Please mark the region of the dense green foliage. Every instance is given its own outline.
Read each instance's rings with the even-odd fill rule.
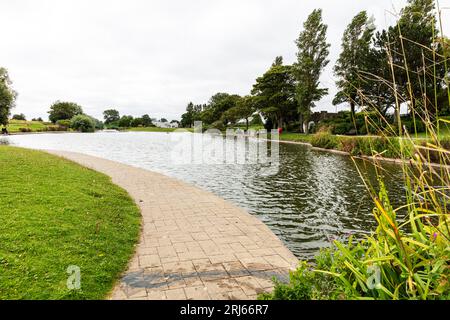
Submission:
[[[82,132],[94,132],[95,130],[96,125],[94,120],[90,117],[85,115],[80,114],[73,117],[70,124],[71,128],[77,131]]]
[[[335,105],[346,102],[350,105],[352,117],[354,120],[356,105],[361,106],[365,104],[363,99],[364,91],[368,91],[367,81],[364,80],[362,73],[366,72],[370,72],[371,68],[370,63],[373,60],[369,59],[371,42],[375,28],[372,20],[368,18],[366,11],[362,11],[354,17],[352,21],[344,32],[342,43],[342,51],[334,67],[334,73],[338,78],[336,85],[339,90],[334,98],[333,103]]]
[[[59,120],[69,120],[73,118],[74,116],[78,115],[83,114],[83,112],[82,107],[75,103],[71,102],[66,102],[56,101],[50,108],[49,115],[49,119],[52,123],[56,123]]]
[[[104,118],[104,123],[107,128],[115,129],[124,128],[128,128],[133,127],[131,128],[144,127],[153,127],[154,125],[150,117],[147,113],[141,117],[134,118],[133,116],[129,115],[125,115],[121,117],[119,111],[112,109],[108,109],[103,112]]]
[[[0,67],[0,125],[7,125],[9,116],[12,108],[14,104],[17,94],[12,88],[12,83],[9,77],[8,73],[6,69]]]
[[[113,184],[106,176],[57,157],[40,152],[4,146],[0,146],[0,170],[4,187],[0,193],[0,261],[0,300],[13,299],[104,299],[126,267],[134,251],[134,246],[137,241],[140,227],[140,216],[139,209],[125,191]],[[66,271],[71,264],[81,268],[81,290],[69,291],[66,284],[69,276]]]
[[[104,118],[104,123],[107,125],[117,122],[120,120],[120,116],[119,111],[118,111],[114,109],[108,109],[103,112]]]
[[[304,25],[304,29],[300,34],[296,42],[298,48],[297,61],[293,67],[293,74],[297,82],[296,89],[296,98],[298,106],[298,112],[302,116],[304,124],[304,130],[308,134],[308,124],[311,113],[316,101],[318,101],[329,92],[327,88],[320,88],[320,76],[323,70],[329,63],[328,57],[330,44],[326,40],[327,25],[322,22],[322,9],[315,9],[309,16]]]
[[[15,120],[19,120],[26,121],[26,116],[22,113],[20,114],[16,114],[12,116],[12,119]]]
[[[292,66],[283,65],[283,61],[281,57],[278,57],[269,70],[262,76],[256,79],[256,83],[253,87],[252,93],[254,96],[254,110],[258,109],[264,116],[279,127],[283,127],[285,123],[291,121],[297,117],[295,98],[295,80],[292,71]]]

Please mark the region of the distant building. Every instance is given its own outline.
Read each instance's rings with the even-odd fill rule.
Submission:
[[[172,120],[170,123],[170,124],[172,128],[179,128],[180,126],[180,122],[176,120]]]

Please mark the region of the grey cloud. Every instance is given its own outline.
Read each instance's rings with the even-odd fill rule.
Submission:
[[[0,51],[0,65],[8,68],[19,96],[15,112],[22,112],[30,117],[45,116],[50,104],[57,99],[76,101],[85,107],[85,111],[99,118],[106,107],[116,107],[124,114],[139,115],[147,113],[154,117],[178,118],[189,101],[204,103],[215,92],[248,94],[256,78],[266,70],[277,55],[282,55],[289,64],[295,60],[296,48],[294,42],[308,14],[316,7],[324,8],[324,19],[329,25],[328,39],[332,44],[330,57],[332,61],[322,77],[322,83],[330,88],[330,95],[318,103],[317,110],[336,110],[331,104],[332,95],[335,91],[332,64],[339,54],[342,32],[355,14],[364,8],[375,16],[379,29],[394,21],[386,9],[401,8],[407,0],[352,1],[302,0],[231,0],[165,1],[132,0],[128,1],[86,0],[70,1],[66,0],[14,1],[2,0],[0,15],[3,45]],[[450,0],[441,1],[442,6],[450,6]]]

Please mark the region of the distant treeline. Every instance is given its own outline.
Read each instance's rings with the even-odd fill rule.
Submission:
[[[333,100],[333,105],[348,104],[351,115],[348,119],[349,125],[355,126],[356,111],[361,110],[367,111],[386,122],[398,120],[400,105],[407,104],[409,116],[420,119],[427,112],[431,117],[450,114],[448,92],[449,74],[447,69],[450,43],[448,38],[444,37],[438,28],[440,24],[433,0],[409,0],[407,6],[401,10],[396,24],[384,30],[376,31],[375,20],[365,11],[358,13],[346,28],[343,35],[340,55],[333,68],[338,92]],[[261,76],[257,78],[249,95],[242,97],[238,95],[225,93],[216,93],[206,104],[196,105],[189,103],[181,121],[182,126],[189,127],[196,121],[202,121],[204,125],[221,128],[243,119],[248,120],[256,111],[267,119],[266,127],[296,128],[299,132],[308,131],[308,124],[317,101],[328,94],[328,88],[321,86],[320,77],[323,70],[329,63],[328,57],[330,45],[327,41],[327,26],[322,20],[322,10],[316,9],[309,15],[297,40],[297,61],[291,65],[284,65],[282,57],[277,57],[268,70]]]

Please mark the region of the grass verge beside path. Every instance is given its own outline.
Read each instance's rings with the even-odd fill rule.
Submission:
[[[125,191],[112,183],[109,177],[66,160],[41,152],[6,146],[0,146],[0,169],[2,185],[0,192],[0,299],[102,299],[106,297],[121,273],[125,270],[132,255],[139,235],[140,223],[139,209]],[[79,266],[81,270],[81,290],[71,291],[67,288],[67,268],[72,265]]]

